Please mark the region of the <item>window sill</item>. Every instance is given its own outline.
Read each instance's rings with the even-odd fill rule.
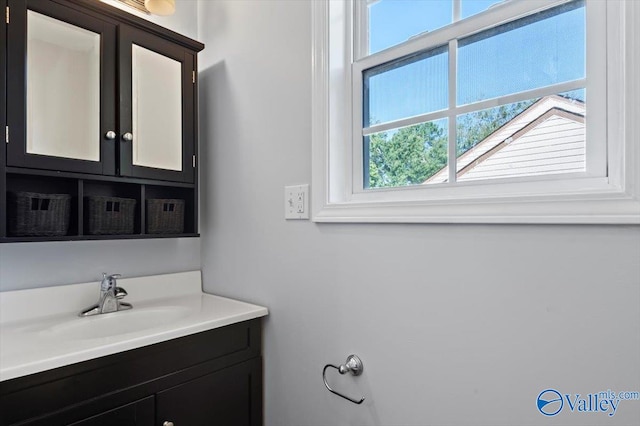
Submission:
[[[636,199],[616,199],[612,200],[549,201],[545,202],[526,201],[505,203],[506,202],[484,202],[456,204],[397,203],[331,203],[314,210],[313,222],[343,223],[459,223],[508,224],[640,224],[640,202]]]

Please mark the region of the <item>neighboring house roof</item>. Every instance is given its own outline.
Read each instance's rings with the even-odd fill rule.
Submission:
[[[473,180],[575,172],[585,170],[585,126],[584,121],[585,103],[555,95],[542,98],[457,158],[457,181],[468,181]],[[445,167],[422,184],[429,184],[447,182],[449,170]]]

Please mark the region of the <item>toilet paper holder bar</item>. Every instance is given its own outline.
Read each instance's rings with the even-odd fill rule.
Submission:
[[[342,375],[349,373],[354,376],[358,376],[362,374],[363,370],[363,363],[357,355],[352,354],[348,356],[345,363],[338,366],[332,364],[328,364],[324,366],[323,373],[323,379],[325,387],[332,393],[350,401],[351,402],[357,404],[361,404],[365,399],[363,396],[360,400],[353,399],[338,392],[332,389],[329,385],[326,378],[326,370],[331,367],[337,370]]]

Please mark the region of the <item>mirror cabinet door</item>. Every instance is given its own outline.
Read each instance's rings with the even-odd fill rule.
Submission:
[[[195,175],[192,160],[195,143],[195,82],[192,78],[192,73],[195,68],[195,53],[176,44],[123,25],[119,30],[119,53],[120,129],[121,133],[120,148],[120,175],[127,176],[192,183]]]
[[[132,145],[132,165],[137,166],[177,171],[182,171],[183,166],[182,161],[182,66],[180,62],[140,46],[132,44],[132,132],[133,136]]]
[[[8,123],[11,133],[8,148],[8,164],[13,166],[39,168],[66,171],[105,174],[115,174],[115,139],[115,98],[115,25],[53,2],[10,0],[12,19],[8,29]]]
[[[27,13],[27,90],[26,153],[99,162],[100,155],[100,34],[64,22],[30,10]]]

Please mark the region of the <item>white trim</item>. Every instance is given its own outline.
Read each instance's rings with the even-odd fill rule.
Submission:
[[[607,76],[610,86],[607,93],[608,121],[608,132],[606,136],[608,141],[622,141],[626,140],[626,144],[620,143],[608,143],[608,151],[609,177],[612,184],[622,187],[629,186],[631,189],[638,178],[633,176],[634,170],[640,168],[640,162],[637,158],[630,165],[629,161],[634,160],[633,153],[637,149],[638,139],[637,135],[638,123],[637,99],[640,94],[637,83],[639,54],[640,44],[637,39],[638,33],[636,28],[640,23],[640,8],[636,1],[621,4],[614,2],[609,6],[607,20],[609,35],[607,42],[607,62],[621,65],[616,67],[609,67]],[[615,91],[618,82],[624,82],[626,90]],[[636,184],[634,189],[638,191],[640,184]],[[634,12],[636,20],[633,20]],[[627,40],[625,44],[625,33]],[[636,133],[634,138],[634,128]],[[634,106],[636,110],[634,115]]]
[[[616,109],[610,115],[613,119],[617,118],[621,121],[612,122],[610,128],[620,129],[617,134],[608,136],[619,138],[625,142],[614,147],[625,151],[616,157],[616,152],[612,149],[609,154],[624,165],[620,167],[624,182],[615,182],[624,186],[625,192],[629,197],[635,198],[637,203],[640,198],[640,122],[640,83],[638,78],[640,69],[640,6],[637,2],[625,2],[621,12],[617,15],[622,23],[621,27],[615,27],[621,34],[616,33],[624,42],[624,49],[618,53],[625,66],[613,70],[609,80],[619,79],[625,82],[623,96],[616,102],[615,98],[610,100],[611,104],[617,103]],[[640,206],[636,212],[640,215]],[[612,180],[618,177],[612,176]],[[615,115],[619,112],[619,116]]]
[[[328,114],[330,85],[329,84],[329,54],[328,50],[329,46],[328,24],[329,20],[329,3],[322,1],[312,2],[312,20],[311,24],[312,38],[312,104],[311,108],[312,114],[311,120],[312,130],[312,184],[315,189],[311,191],[313,200],[312,204],[313,216],[317,215],[322,207],[329,204],[329,180],[330,172],[329,167],[330,131],[334,126],[330,126]],[[338,176],[332,176],[332,179],[336,180]]]
[[[369,18],[368,9],[370,2],[368,1],[355,1],[352,7],[355,8],[354,12],[354,33],[355,37],[354,44],[354,58],[357,59],[364,57],[368,55],[369,39],[368,35],[369,23]]]
[[[607,16],[607,3],[597,1],[588,3],[586,35],[588,49],[586,57],[588,74],[586,88],[586,103],[587,107],[586,116],[586,171],[593,176],[607,176],[607,144],[601,142],[607,140],[607,112],[609,107],[608,102],[602,100],[607,100],[607,92],[616,93],[616,87],[607,87],[607,63],[615,63],[616,58],[610,55],[616,55],[615,51],[621,50],[613,45],[608,48],[607,43],[607,26],[611,27],[606,18],[601,20],[602,16]],[[592,119],[594,117],[603,118],[599,122]],[[611,9],[616,8],[612,4]]]
[[[373,190],[358,194],[353,193],[350,169],[355,152],[346,141],[353,136],[351,98],[350,39],[353,8],[350,1],[316,0],[312,5],[313,53],[312,125],[312,148],[313,220],[317,222],[422,222],[445,223],[577,223],[640,224],[640,130],[640,104],[640,83],[636,80],[640,72],[640,5],[635,2],[606,2],[607,14],[607,104],[608,178],[587,177],[566,179],[562,176],[523,182],[517,179],[449,184],[458,194],[447,194],[436,185],[429,185],[430,194],[439,194],[437,199],[426,200],[419,194],[425,190],[424,186],[385,190]],[[533,0],[529,2],[510,2],[479,14],[475,22],[487,20],[496,11],[518,6],[527,9],[554,6],[560,3]],[[387,50],[364,59],[376,58],[383,64]],[[419,42],[419,38],[403,43],[402,49]]]
[[[627,200],[611,200],[599,201],[582,200],[558,202],[551,207],[538,202],[513,202],[501,204],[489,203],[485,204],[432,206],[427,209],[423,206],[414,204],[369,205],[347,204],[327,206],[314,216],[314,222],[363,223],[501,223],[510,224],[514,223],[535,224],[640,224],[638,217],[637,204]]]
[[[461,0],[453,0],[452,11],[453,18],[453,22],[458,22],[461,18]]]
[[[457,180],[457,144],[454,139],[457,131],[457,120],[455,108],[457,104],[457,94],[458,90],[457,79],[458,39],[454,39],[449,42],[448,50],[449,54],[448,85],[448,103],[449,107],[447,116],[448,120],[448,130],[447,134],[448,140],[448,145],[447,162],[449,173],[448,181],[454,184]],[[459,15],[460,6],[458,9],[457,15]],[[457,14],[454,11],[454,16]]]

